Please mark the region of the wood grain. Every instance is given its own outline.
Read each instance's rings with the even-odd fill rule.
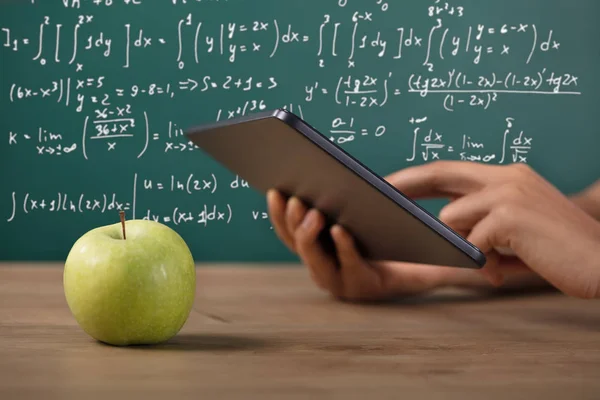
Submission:
[[[484,297],[462,292],[448,291],[386,304],[351,304],[334,301],[312,285],[305,270],[294,266],[198,266],[198,292],[194,310],[180,334],[166,344],[153,347],[116,348],[97,343],[82,332],[70,314],[62,291],[62,265],[40,264],[0,265],[0,399],[105,399],[135,398],[316,399],[600,399],[600,302],[579,300],[556,294],[517,294]]]

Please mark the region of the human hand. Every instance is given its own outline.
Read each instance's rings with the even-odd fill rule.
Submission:
[[[453,161],[439,161],[420,166],[404,169],[387,177],[388,181],[409,197],[416,199],[443,197],[450,199],[450,203],[440,211],[440,219],[486,253],[488,261],[482,272],[493,285],[500,286],[505,278],[515,271],[529,269],[566,294],[583,298],[600,297],[600,224],[525,164],[495,166],[469,162]],[[498,249],[509,249],[515,257],[505,257]]]
[[[296,196],[286,200],[278,191],[272,190],[267,193],[268,210],[275,231],[280,239],[293,252],[299,256],[310,272],[311,277],[315,284],[337,298],[345,300],[380,300],[399,295],[417,294],[442,285],[444,276],[442,267],[391,262],[371,263],[361,257],[356,248],[352,237],[347,231],[338,225],[331,226],[331,236],[335,245],[335,254],[330,254],[319,244],[318,237],[325,227],[324,217],[318,210],[308,208]]]

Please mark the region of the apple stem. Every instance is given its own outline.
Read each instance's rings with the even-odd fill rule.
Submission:
[[[124,211],[120,211],[119,214],[120,214],[120,218],[122,226],[123,237],[124,241],[126,239],[125,222],[125,215]]]

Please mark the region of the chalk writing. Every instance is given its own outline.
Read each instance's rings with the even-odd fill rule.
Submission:
[[[416,125],[413,132],[412,154],[406,160],[412,162],[418,158],[424,161],[447,159],[456,159],[464,161],[479,161],[485,163],[505,164],[510,163],[526,163],[528,154],[532,147],[533,138],[527,135],[523,131],[513,132],[514,117],[507,117],[505,130],[498,130],[497,138],[494,142],[486,144],[475,139],[475,133],[463,133],[456,142],[449,143],[442,131],[423,126],[427,118],[416,119],[411,117],[410,122]]]
[[[204,155],[184,134],[185,129],[199,124],[226,120],[280,107],[290,110],[322,132],[323,136],[382,172],[437,160],[460,160],[502,165],[544,159],[545,148],[567,148],[569,144],[594,147],[589,136],[580,140],[559,132],[547,132],[557,121],[592,120],[599,100],[595,84],[599,63],[590,54],[597,44],[595,20],[570,7],[534,0],[525,8],[520,1],[488,2],[428,0],[335,0],[328,2],[300,2],[224,0],[68,0],[49,2],[32,1],[0,6],[0,101],[3,113],[0,122],[0,144],[4,161],[0,199],[6,231],[18,231],[19,220],[39,224],[57,214],[73,225],[114,221],[116,211],[125,210],[130,218],[160,221],[185,233],[205,231],[229,237],[251,226],[271,228],[263,197],[257,196],[249,183]],[[600,10],[593,0],[584,0],[591,15]],[[582,29],[575,29],[567,20],[581,22]]]

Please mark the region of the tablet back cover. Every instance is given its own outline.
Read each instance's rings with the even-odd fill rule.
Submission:
[[[445,227],[434,218],[392,189],[385,187],[376,188],[370,180],[342,164],[337,158],[348,157],[323,136],[299,127],[297,117],[283,110],[276,110],[189,129],[186,136],[210,156],[246,181],[255,189],[263,193],[272,188],[277,189],[287,196],[296,195],[307,205],[319,209],[331,221],[336,221],[347,229],[354,237],[358,248],[365,258],[372,260],[386,260],[469,268],[480,268],[484,262],[481,253],[473,246]],[[335,157],[315,144],[336,147]],[[404,207],[426,219],[425,223],[407,211]],[[393,200],[383,194],[382,190],[397,199]]]

